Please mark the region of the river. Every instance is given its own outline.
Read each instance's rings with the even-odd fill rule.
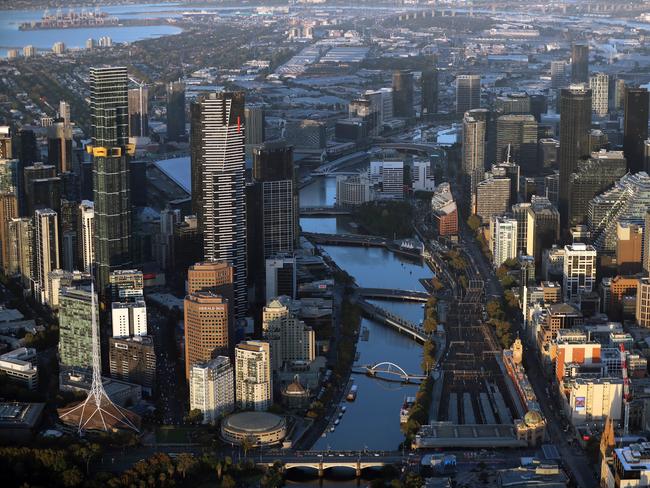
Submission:
[[[397,450],[404,437],[400,430],[399,417],[400,408],[406,396],[414,396],[418,386],[388,382],[353,373],[354,383],[358,385],[358,395],[354,402],[343,402],[347,409],[338,426],[317,441],[314,449],[358,450],[366,448],[374,450]],[[369,287],[424,290],[418,279],[431,277],[431,272],[424,264],[402,258],[384,249],[347,246],[323,246],[323,250],[362,287]],[[362,331],[357,347],[359,358],[355,364],[359,366],[385,361],[391,361],[411,373],[420,373],[421,345],[388,327],[364,318],[362,322]],[[335,195],[335,178],[321,177],[301,190],[301,206],[324,206],[333,204]],[[350,217],[301,218],[301,225],[304,231],[332,233],[354,231],[354,227],[350,225]],[[423,317],[423,309],[420,303],[398,302],[380,300],[373,303],[416,323]],[[316,486],[319,481],[314,481],[300,486]],[[363,329],[368,332],[366,341]],[[356,482],[350,481],[350,486],[355,486]]]

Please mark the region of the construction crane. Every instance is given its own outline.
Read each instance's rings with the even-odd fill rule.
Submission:
[[[629,413],[631,397],[628,372],[627,365],[627,355],[624,344],[622,342],[619,348],[620,350],[621,366],[623,381],[624,413],[624,427],[623,434],[624,436],[628,435],[629,431]]]

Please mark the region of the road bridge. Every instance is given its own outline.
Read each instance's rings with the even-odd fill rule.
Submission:
[[[350,215],[351,211],[345,207],[333,206],[326,206],[322,207],[301,207],[299,212],[301,216],[329,216],[346,215]]]
[[[361,287],[356,290],[359,295],[365,298],[376,299],[401,300],[406,301],[426,302],[431,295],[427,292],[411,290],[392,289],[374,288],[361,288]]]
[[[393,149],[398,151],[402,151],[420,153],[430,155],[440,152],[441,148],[438,144],[430,143],[397,142],[379,143],[377,146],[383,149]]]
[[[400,464],[404,461],[400,452],[366,452],[362,453],[344,452],[310,452],[291,454],[293,455],[269,456],[262,456],[257,464],[263,466],[272,467],[277,461],[281,462],[284,470],[295,469],[308,469],[317,471],[319,477],[323,477],[328,469],[337,468],[345,468],[354,470],[356,476],[361,477],[363,470],[373,468],[380,468],[387,465],[396,464]]]
[[[303,233],[303,235],[315,244],[346,245],[355,245],[365,247],[386,247],[388,244],[388,240],[382,237],[350,234],[336,234],[314,233]]]
[[[312,176],[329,175],[347,166],[358,164],[367,160],[369,155],[366,151],[361,151],[346,155],[327,163],[323,164],[314,170],[311,174]]]

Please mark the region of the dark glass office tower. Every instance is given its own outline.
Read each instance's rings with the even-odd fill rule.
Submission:
[[[467,111],[474,109],[480,108],[481,104],[481,77],[477,74],[459,74],[456,79],[456,114],[463,114]]]
[[[571,69],[572,67],[571,76],[572,83],[587,83],[589,76],[589,46],[586,44],[575,44],[572,46]]]
[[[644,170],[644,142],[648,137],[649,99],[649,94],[646,88],[627,88],[625,92],[624,123],[624,154],[627,160],[628,168],[630,172],[635,173]]]
[[[245,123],[244,108],[244,94],[240,92],[223,92],[206,95],[191,104],[191,149],[192,207],[198,218],[198,228],[203,237],[203,249],[204,259],[210,261],[229,261],[234,267],[235,318],[243,318],[247,309],[246,206],[245,185],[244,128]]]
[[[289,253],[293,252],[298,229],[298,194],[295,182],[293,162],[293,146],[287,146],[284,141],[273,141],[255,149],[253,153],[254,158],[253,177],[254,181],[261,184],[263,189],[263,245],[265,258],[281,253]]]
[[[430,116],[436,114],[438,110],[438,71],[434,67],[429,69],[423,70],[421,78],[421,116],[424,117]]]
[[[392,78],[393,100],[393,113],[395,117],[413,117],[414,113],[413,104],[413,77],[412,73],[401,71],[395,71]]]
[[[249,221],[248,255],[250,282],[255,283],[259,298],[265,287],[265,275],[266,259],[274,257],[292,255],[299,232],[298,210],[298,195],[293,162],[293,147],[287,145],[283,139],[266,143],[253,149],[253,181],[247,191],[247,200]]]
[[[90,77],[93,167],[93,187],[95,238],[95,270],[98,288],[101,294],[105,293],[110,271],[131,267],[131,204],[129,179],[128,112],[128,76],[126,67],[108,67],[106,68],[91,68]]]
[[[179,141],[185,134],[185,86],[181,81],[169,83],[167,87],[167,141]]]
[[[18,134],[19,140],[19,151],[18,158],[23,168],[41,160],[35,133],[30,129],[21,129]]]
[[[559,195],[559,208],[562,219],[562,225],[566,226],[568,222],[569,179],[571,174],[575,172],[580,158],[589,156],[588,137],[591,124],[591,90],[584,85],[578,84],[561,90],[560,101],[561,116],[560,121],[560,138],[559,161],[560,176]]]

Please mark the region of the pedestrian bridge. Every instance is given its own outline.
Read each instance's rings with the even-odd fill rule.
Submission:
[[[429,299],[430,294],[426,292],[411,290],[390,289],[374,288],[360,288],[357,288],[357,293],[365,298],[376,299],[402,300],[407,301],[425,302]]]
[[[392,381],[406,382],[410,382],[414,380],[418,381],[422,381],[428,377],[420,374],[411,374],[407,372],[401,367],[398,365],[389,361],[383,361],[385,362],[380,362],[373,365],[367,365],[352,371],[354,372],[363,373],[374,377],[378,377]]]

